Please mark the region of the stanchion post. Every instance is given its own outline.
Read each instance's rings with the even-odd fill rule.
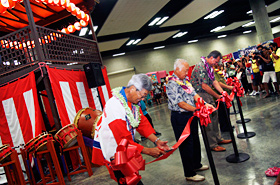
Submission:
[[[209,143],[206,132],[205,128],[206,127],[201,125],[200,120],[199,122],[199,126],[200,124],[201,131],[203,138],[204,143],[207,154],[207,155],[209,162],[211,170],[215,185],[219,185],[220,184],[219,181],[215,166],[211,151]]]
[[[244,153],[239,153],[237,147],[234,135],[233,130],[230,119],[227,109],[226,104],[225,102],[221,102],[223,103],[226,114],[227,120],[228,125],[230,129],[230,134],[231,138],[234,151],[234,154],[232,154],[227,157],[226,156],[226,161],[232,163],[238,163],[243,162],[249,159],[251,157],[248,154]]]
[[[239,112],[240,111],[236,111],[235,105],[233,100],[232,102],[232,105],[234,112],[230,113],[231,114],[238,114]]]
[[[241,133],[237,135],[237,137],[242,139],[249,138],[250,138],[256,135],[254,132],[247,132],[247,131],[243,115],[242,109],[240,104],[240,100],[236,93],[235,92],[235,96],[239,110],[242,124],[244,131],[244,133]]]

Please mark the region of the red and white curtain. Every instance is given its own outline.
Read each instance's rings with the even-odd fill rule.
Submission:
[[[89,89],[84,71],[65,70],[47,67],[50,79],[53,92],[61,121],[62,127],[63,127],[73,122],[77,112],[82,108],[91,107],[102,111],[101,105],[104,107],[105,104],[111,96],[111,90],[109,82],[107,75],[106,68],[102,69],[103,76],[105,81],[106,85],[94,88]],[[98,97],[98,91],[101,101],[101,103]]]
[[[10,146],[18,146],[26,143],[31,139],[41,133],[44,128],[44,125],[38,101],[36,85],[34,72],[30,72],[28,76],[24,78],[8,84],[0,88],[0,99],[1,103],[0,108],[0,132],[1,140],[3,144],[10,144]]]

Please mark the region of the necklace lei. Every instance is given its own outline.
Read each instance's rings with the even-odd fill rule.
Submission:
[[[206,61],[205,57],[201,57],[201,59],[203,62],[207,71],[208,76],[213,82],[214,78],[214,71],[212,67],[210,66],[209,65]]]
[[[122,87],[119,87],[112,89],[112,95],[119,100],[122,105],[125,109],[126,115],[129,122],[132,127],[134,128],[138,127],[141,120],[140,108],[139,105],[133,105],[135,108],[136,113],[137,111],[136,119],[135,119],[133,114],[130,108],[129,107],[127,102],[123,96],[120,92],[122,89]]]
[[[191,82],[190,84],[187,80],[186,83],[186,85],[178,78],[174,76],[168,76],[167,79],[168,81],[172,80],[176,82],[176,83],[180,85],[187,94],[191,94],[193,91],[194,90],[191,84]]]

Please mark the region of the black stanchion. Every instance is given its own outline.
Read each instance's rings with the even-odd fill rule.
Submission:
[[[234,154],[232,154],[227,157],[226,156],[226,161],[232,163],[240,163],[245,161],[249,159],[251,157],[248,154],[244,153],[239,153],[237,147],[234,135],[233,130],[230,119],[226,106],[226,103],[225,102],[221,102],[223,103],[227,118],[227,122],[230,129],[230,134],[231,138],[234,151]]]
[[[239,112],[240,111],[236,111],[234,103],[234,101],[232,101],[232,105],[234,112],[229,113],[232,114],[238,114]]]
[[[251,120],[252,119],[246,118],[245,119],[243,118],[244,119],[244,123],[250,122]],[[241,124],[242,124],[243,121],[241,120],[237,120],[236,123]],[[240,109],[239,107],[239,112],[241,117]],[[240,103],[240,102],[241,101],[237,102]],[[237,100],[237,99],[236,98],[236,100]],[[232,100],[232,102],[233,102],[233,101]],[[242,116],[243,116],[243,115],[242,114]]]
[[[244,129],[244,133],[241,133],[236,136],[241,139],[242,139],[254,137],[257,134],[253,132],[247,132],[247,131],[244,118],[243,115],[242,109],[240,104],[240,100],[236,93],[235,92],[235,96],[239,110],[242,123],[243,129]]]
[[[199,126],[200,124],[201,131],[203,138],[205,147],[211,170],[215,185],[219,185],[220,184],[219,181],[215,166],[211,151],[209,143],[206,132],[205,127],[206,126],[201,126],[200,120],[199,122]]]

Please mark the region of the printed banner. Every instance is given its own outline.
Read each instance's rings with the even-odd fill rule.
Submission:
[[[64,70],[53,68],[47,67],[50,78],[52,88],[61,121],[62,127],[67,125],[73,123],[76,114],[80,109],[88,107],[92,107],[93,109],[97,109],[102,111],[102,106],[104,107],[106,102],[111,96],[111,90],[109,82],[107,75],[106,68],[102,69],[103,77],[104,75],[105,85],[89,89],[84,71]]]
[[[24,78],[8,84],[0,88],[0,99],[1,103],[0,108],[0,133],[1,139],[3,144],[8,144],[12,147],[27,143],[31,139],[41,133],[44,128],[43,120],[42,117],[38,101],[36,85],[34,72],[30,72],[28,76]]]
[[[230,53],[226,55],[225,54],[222,58],[222,61],[223,63],[228,62],[232,57],[233,59],[233,55],[234,54]]]

